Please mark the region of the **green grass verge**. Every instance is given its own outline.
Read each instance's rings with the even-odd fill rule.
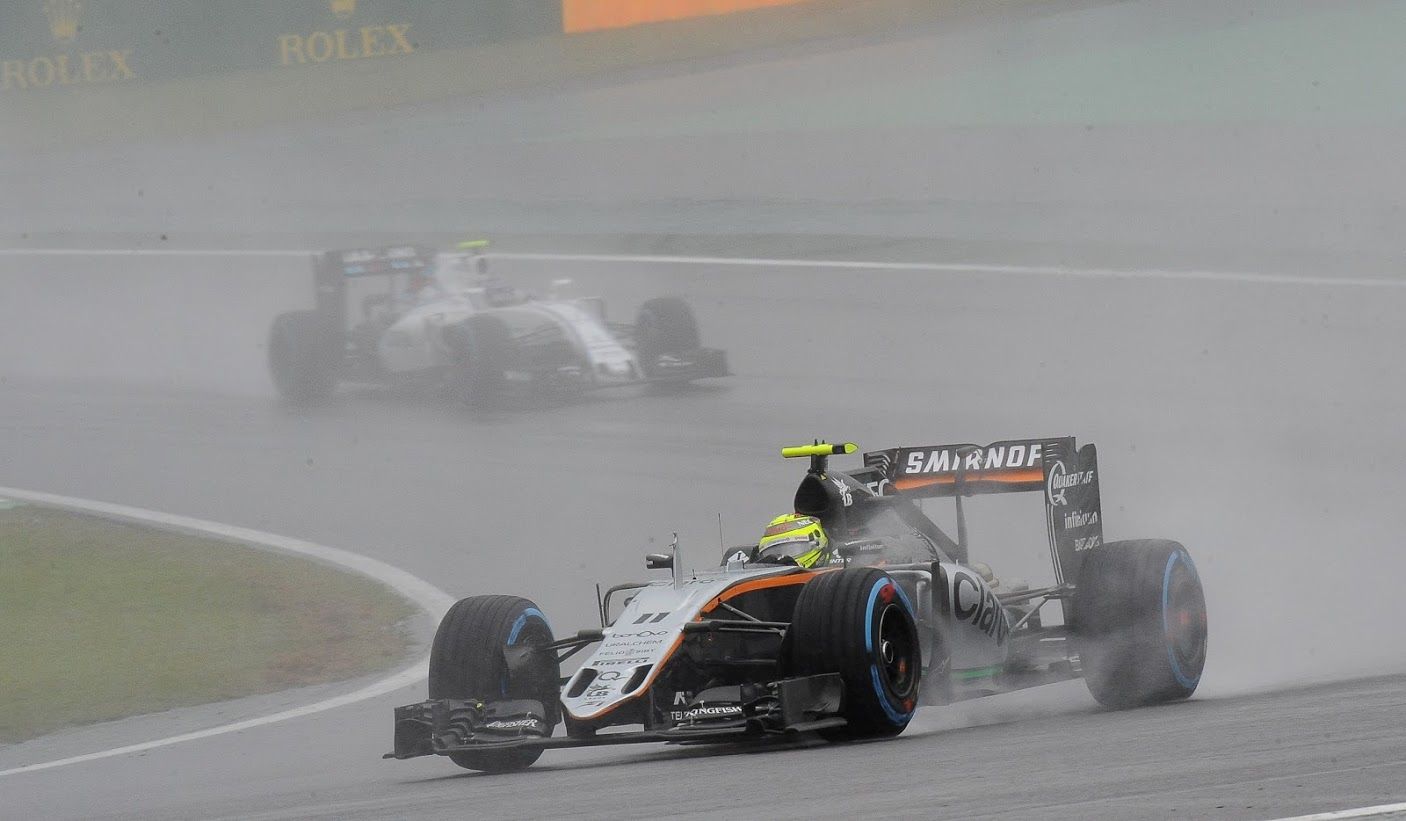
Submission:
[[[234,544],[21,504],[0,510],[0,715],[0,743],[15,742],[66,727],[347,678],[384,669],[403,657],[408,643],[402,627],[414,608],[383,585],[317,563]]]

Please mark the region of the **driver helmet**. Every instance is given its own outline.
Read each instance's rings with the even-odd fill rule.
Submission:
[[[758,545],[757,560],[777,562],[788,559],[804,569],[829,561],[829,539],[817,518],[795,513],[789,513],[776,517],[768,524]]]

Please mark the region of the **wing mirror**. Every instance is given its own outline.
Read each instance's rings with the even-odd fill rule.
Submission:
[[[647,554],[645,558],[646,564],[646,568],[651,570],[660,569],[672,569],[674,566],[674,556],[663,554]]]

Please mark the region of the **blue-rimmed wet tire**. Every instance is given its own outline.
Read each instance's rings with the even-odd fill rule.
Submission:
[[[1199,576],[1187,550],[1177,542],[1165,540],[1111,542],[1089,550],[1083,558],[1074,599],[1073,632],[1087,685],[1095,699],[1107,707],[1126,708],[1187,698],[1195,691],[1205,666],[1208,633],[1206,603]]]
[[[901,733],[915,713],[920,692],[922,659],[913,606],[897,583],[885,573],[873,568],[849,568],[822,573],[805,585],[797,601],[787,637],[790,674],[800,676],[839,672],[844,682],[843,714],[848,723],[846,727],[821,733],[830,739],[880,738]]]
[[[433,642],[429,668],[429,698],[434,699],[532,699],[543,704],[549,731],[560,721],[559,681],[560,672],[555,651],[547,650],[529,656],[526,665],[510,672],[504,651],[508,646],[544,646],[553,640],[550,626],[541,610],[528,599],[503,594],[468,597],[457,602],[442,619]],[[488,772],[503,772],[527,768],[541,756],[540,748],[454,752],[449,757],[461,767]]]

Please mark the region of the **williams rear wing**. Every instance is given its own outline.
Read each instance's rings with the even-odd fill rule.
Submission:
[[[1056,581],[1060,584],[1076,581],[1083,552],[1103,542],[1096,450],[1092,443],[1078,449],[1073,437],[1000,441],[985,446],[966,444],[896,448],[864,453],[865,472],[880,495],[896,493],[917,498],[967,497],[972,495],[1040,491],[1043,495]]]
[[[350,249],[326,251],[313,257],[316,309],[333,333],[341,333],[346,327],[349,282],[371,278],[430,272],[434,268],[436,252],[431,248],[409,245],[369,249]]]

